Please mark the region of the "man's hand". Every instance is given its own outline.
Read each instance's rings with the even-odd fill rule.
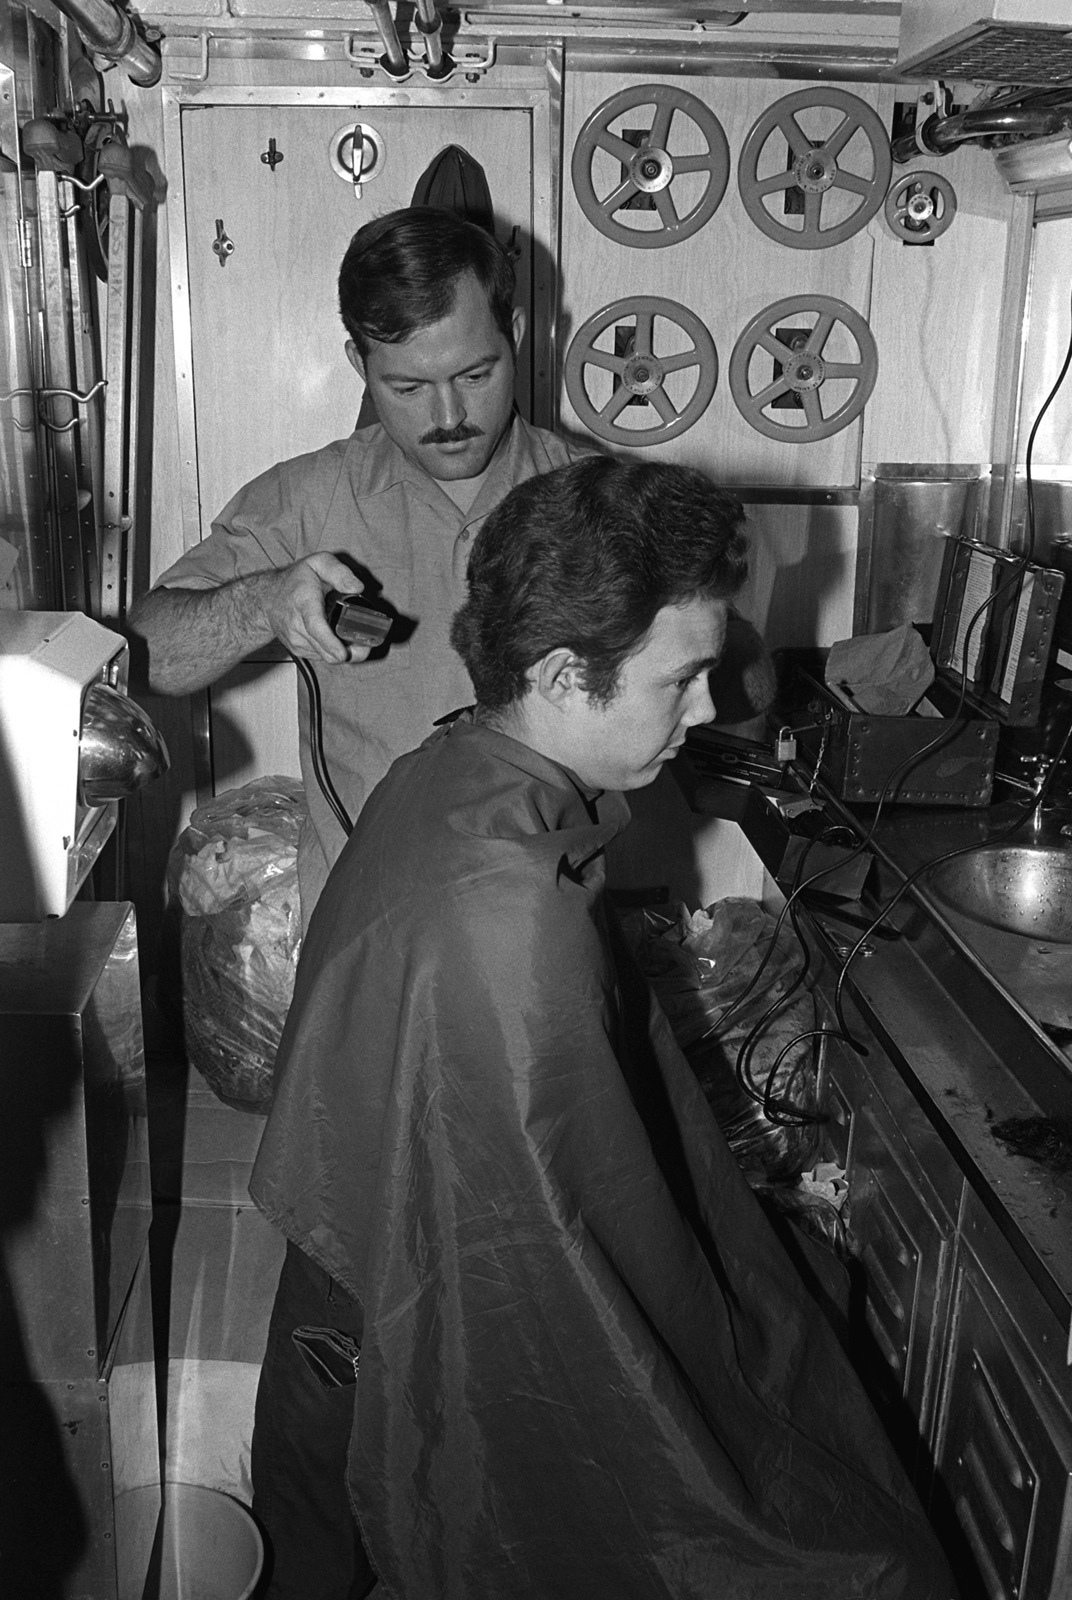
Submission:
[[[334,556],[323,552],[307,556],[285,568],[265,570],[209,589],[158,588],[145,595],[130,612],[127,631],[143,640],[148,652],[148,683],[153,692],[181,695],[210,685],[255,651],[277,638],[296,657],[334,664],[364,661],[370,647],[344,644],[331,630],[325,616],[325,597],[332,588],[352,593],[356,584],[352,571]]]
[[[326,620],[325,597],[331,589],[354,593],[355,582],[352,572],[338,558],[326,553],[316,553],[270,575],[272,582],[264,586],[262,604],[271,636],[278,639],[294,656],[336,664],[366,660],[371,647],[357,644],[348,645],[337,638]]]

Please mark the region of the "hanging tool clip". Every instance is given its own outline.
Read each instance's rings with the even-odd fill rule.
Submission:
[[[221,267],[225,266],[228,257],[234,253],[235,247],[234,243],[226,233],[222,219],[216,219],[215,225],[216,229],[216,237],[212,246],[213,252],[216,253]]]
[[[101,145],[97,159],[98,169],[107,182],[110,196],[125,196],[140,212],[155,204],[155,187],[153,179],[137,152],[117,139]]]
[[[21,137],[24,152],[33,162],[39,171],[51,171],[63,174],[73,173],[83,159],[83,141],[75,130],[52,119],[42,117],[32,119],[24,124]]]

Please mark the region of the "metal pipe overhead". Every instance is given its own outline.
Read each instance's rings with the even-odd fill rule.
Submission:
[[[151,87],[159,81],[162,69],[159,51],[139,34],[130,16],[110,0],[56,0],[59,9],[75,23],[85,41],[93,51],[123,66],[132,83],[141,87]]]
[[[395,76],[402,76],[408,73],[409,66],[400,42],[387,0],[365,0],[372,13],[384,47],[384,57],[381,63],[388,72]]]
[[[935,153],[944,153],[971,139],[1005,135],[1027,138],[1043,137],[1062,131],[1072,119],[1072,94],[1068,95],[1067,103],[1055,106],[1014,106],[1006,108],[999,105],[985,106],[927,122],[921,132],[921,141]]]
[[[417,0],[417,14],[416,25],[425,40],[426,60],[429,75],[433,77],[442,76],[446,65],[441,41],[442,21],[435,0]]]

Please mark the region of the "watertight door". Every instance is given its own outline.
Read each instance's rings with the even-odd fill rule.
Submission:
[[[532,284],[542,270],[534,261],[533,174],[534,120],[532,109],[458,106],[194,105],[182,109],[182,178],[185,208],[196,478],[201,537],[236,490],[268,466],[349,434],[358,416],[363,387],[347,361],[337,303],[338,268],[351,235],[367,220],[410,202],[416,184],[434,156],[448,144],[461,145],[484,169],[493,202],[498,239],[517,250],[518,296],[533,329]],[[267,773],[298,773],[294,670],[290,662],[272,668],[245,665],[211,691],[213,787],[218,791]],[[534,362],[530,340],[519,359],[518,401],[522,414],[541,422],[533,407]],[[354,127],[362,127],[363,182],[356,186],[351,175]]]

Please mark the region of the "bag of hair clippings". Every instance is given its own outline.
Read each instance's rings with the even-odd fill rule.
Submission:
[[[805,984],[805,953],[790,925],[776,931],[776,919],[754,900],[731,896],[699,912],[679,907],[676,917],[648,909],[626,913],[622,921],[636,958],[652,986],[748,1184],[773,1221],[781,1217],[843,1262],[851,1256],[844,1173],[828,1164],[815,1165],[821,1143],[814,998]]]
[[[755,1188],[794,1182],[816,1160],[820,1131],[817,1115],[817,1069],[814,1045],[815,1010],[813,996],[802,983],[805,955],[792,929],[784,924],[775,937],[776,920],[757,901],[731,896],[695,913],[681,907],[675,918],[649,910],[625,917],[626,933],[747,1181]]]
[[[293,989],[302,928],[297,872],[297,846],[307,809],[300,781],[272,775],[222,793],[196,810],[172,850],[168,872],[169,890],[180,906],[182,1010],[187,1057],[220,1099],[235,1108],[265,1114],[271,1106],[273,1065]]]

